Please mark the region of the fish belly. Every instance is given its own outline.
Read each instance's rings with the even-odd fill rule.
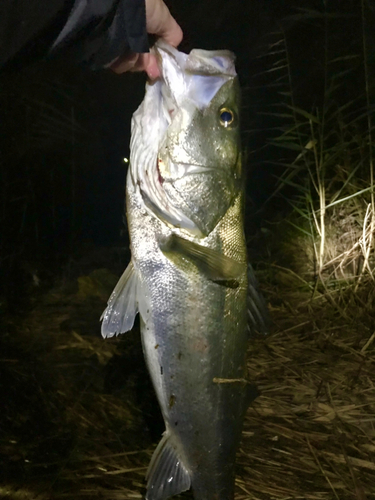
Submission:
[[[242,427],[246,389],[245,375],[247,335],[245,325],[245,316],[242,305],[246,299],[246,289],[243,285],[234,290],[209,281],[197,272],[187,276],[170,264],[153,266],[148,263],[141,271],[143,277],[149,285],[152,308],[152,312],[148,322],[142,324],[143,345],[146,359],[166,425],[167,430],[178,444],[186,466],[190,473],[195,499],[229,499],[233,497],[235,455]]]
[[[132,246],[132,259],[142,280],[147,286],[150,308],[148,317],[142,319],[141,325],[144,354],[165,422],[166,432],[172,440],[189,474],[195,500],[229,500],[233,498],[235,456],[241,434],[243,418],[246,408],[246,354],[248,339],[246,327],[246,302],[247,288],[246,261],[237,288],[231,288],[209,280],[192,264],[182,258],[180,266],[166,258],[159,247],[158,240],[171,234],[171,230],[160,221],[141,208],[135,197],[128,194],[128,215]],[[211,234],[212,241],[218,240],[217,235]],[[215,231],[220,231],[220,223]]]

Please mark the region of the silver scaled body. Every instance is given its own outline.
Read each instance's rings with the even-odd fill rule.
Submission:
[[[246,380],[247,322],[247,259],[243,228],[241,155],[239,133],[239,90],[232,54],[225,51],[206,52],[198,50],[183,54],[159,41],[155,49],[160,65],[162,78],[154,84],[147,84],[145,99],[133,117],[130,166],[126,192],[127,216],[131,245],[132,260],[112,295],[103,316],[102,334],[107,337],[131,329],[136,313],[141,315],[141,332],[145,357],[167,429],[153,456],[147,476],[147,500],[161,500],[192,488],[195,500],[231,500],[234,496],[234,467],[247,401],[248,385]]]

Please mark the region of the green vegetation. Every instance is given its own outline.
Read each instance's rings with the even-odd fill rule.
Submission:
[[[267,203],[271,204],[277,197],[284,200],[284,211],[287,215],[279,224],[279,230],[284,234],[280,248],[283,262],[290,261],[292,270],[299,275],[299,285],[304,283],[313,300],[323,296],[345,317],[345,308],[339,298],[349,289],[357,292],[360,286],[373,282],[375,213],[374,194],[375,126],[373,117],[375,98],[375,74],[374,39],[368,36],[366,21],[366,4],[362,1],[345,21],[343,14],[321,13],[306,9],[292,17],[301,32],[306,27],[323,44],[308,75],[311,81],[305,92],[312,92],[308,99],[302,95],[293,57],[289,49],[289,37],[293,37],[293,28],[273,34],[267,57],[274,57],[271,68],[272,82],[271,90],[277,94],[278,102],[264,113],[276,124],[270,131],[269,147],[276,148],[279,158],[275,163],[278,169],[278,179],[273,193]],[[345,44],[343,33],[349,24],[354,24],[352,35]],[[317,68],[322,78],[316,86],[314,79]],[[302,105],[304,101],[309,103],[310,108]]]

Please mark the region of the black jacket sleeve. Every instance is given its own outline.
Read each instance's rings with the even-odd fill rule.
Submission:
[[[68,50],[74,54],[75,58],[79,61],[87,63],[94,68],[105,66],[129,50],[136,52],[148,52],[148,46],[145,15],[145,4],[143,0],[0,0],[0,67],[20,56],[28,55],[28,59],[53,54],[62,50]]]

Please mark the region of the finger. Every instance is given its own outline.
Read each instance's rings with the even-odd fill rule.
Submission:
[[[149,78],[153,80],[160,76],[160,70],[159,70],[156,57],[152,54],[148,53],[143,53],[145,54],[140,54],[138,59],[136,63],[129,71],[133,72],[140,71],[146,71]]]
[[[158,66],[156,57],[152,54],[144,54],[142,55],[146,56],[144,62],[145,68],[144,68],[147,73],[148,77],[152,80],[154,80],[160,76],[160,70]]]
[[[183,36],[181,28],[171,14],[165,3],[161,0],[146,0],[146,19],[147,31],[152,34],[154,34],[162,38],[172,46],[177,47],[182,40]]]
[[[132,54],[127,54],[126,56],[117,58],[114,62],[109,65],[110,69],[116,73],[120,74],[129,71],[134,71],[134,69],[139,63],[138,61],[140,57],[140,54],[134,53],[130,53]]]
[[[119,74],[126,72],[132,72],[145,71],[150,79],[154,80],[160,76],[160,71],[157,62],[156,58],[153,54],[145,53],[143,54],[132,54],[122,58],[119,58],[109,65],[109,68],[116,73]]]

